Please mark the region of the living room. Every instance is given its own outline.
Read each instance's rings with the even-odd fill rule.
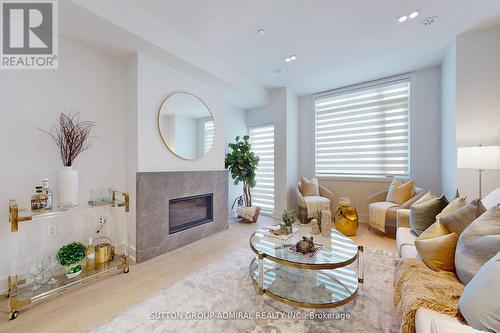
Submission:
[[[82,0],[2,1],[2,46],[0,76],[2,176],[0,195],[4,220],[0,235],[0,293],[6,296],[0,304],[0,332],[416,332],[500,332],[500,2],[492,0],[440,1],[239,1]]]

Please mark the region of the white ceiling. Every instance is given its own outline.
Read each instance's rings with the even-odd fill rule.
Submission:
[[[454,36],[475,28],[500,22],[500,0],[294,0],[184,0],[180,1],[148,0],[140,2],[140,6],[164,23],[169,28],[183,35],[223,61],[267,88],[288,86],[299,95],[309,94],[368,80],[397,74],[440,64],[446,49]],[[399,24],[396,18],[415,9],[421,9],[420,15],[406,24]],[[439,16],[438,22],[430,27],[424,27],[420,24],[423,19],[432,16]],[[294,63],[287,64],[282,59],[294,53],[299,57]],[[261,38],[255,33],[259,29],[265,29],[265,36]],[[275,68],[281,68],[281,74],[273,73]]]

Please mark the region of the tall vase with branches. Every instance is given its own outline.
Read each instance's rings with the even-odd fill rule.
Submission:
[[[64,208],[78,205],[79,179],[79,175],[78,171],[72,168],[74,161],[80,154],[91,146],[90,140],[91,136],[91,132],[96,123],[92,121],[81,121],[78,113],[71,112],[68,114],[60,113],[57,124],[49,131],[38,128],[43,132],[51,137],[58,149],[60,157],[64,167],[59,174],[59,184],[58,198],[59,206]]]
[[[251,149],[251,145],[249,142],[249,136],[247,134],[241,138],[237,136],[234,143],[231,143],[227,146],[232,150],[226,154],[225,161],[225,165],[229,170],[234,181],[234,185],[238,185],[241,181],[243,184],[243,191],[245,206],[249,207],[252,206],[251,188],[255,187],[256,184],[255,173],[259,163],[259,158]]]

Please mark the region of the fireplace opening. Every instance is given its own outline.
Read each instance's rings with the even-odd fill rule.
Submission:
[[[169,200],[169,234],[173,234],[185,230],[204,224],[208,223],[213,221],[213,193],[205,194],[173,199]]]

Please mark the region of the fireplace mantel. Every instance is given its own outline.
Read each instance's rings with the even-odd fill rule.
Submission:
[[[151,172],[143,172],[137,173],[137,207],[136,224],[137,262],[142,262],[178,248],[223,230],[226,226],[228,221],[228,174],[226,169],[221,171]],[[198,196],[212,193],[213,207],[213,221],[171,234],[169,234],[169,201],[181,198]]]

